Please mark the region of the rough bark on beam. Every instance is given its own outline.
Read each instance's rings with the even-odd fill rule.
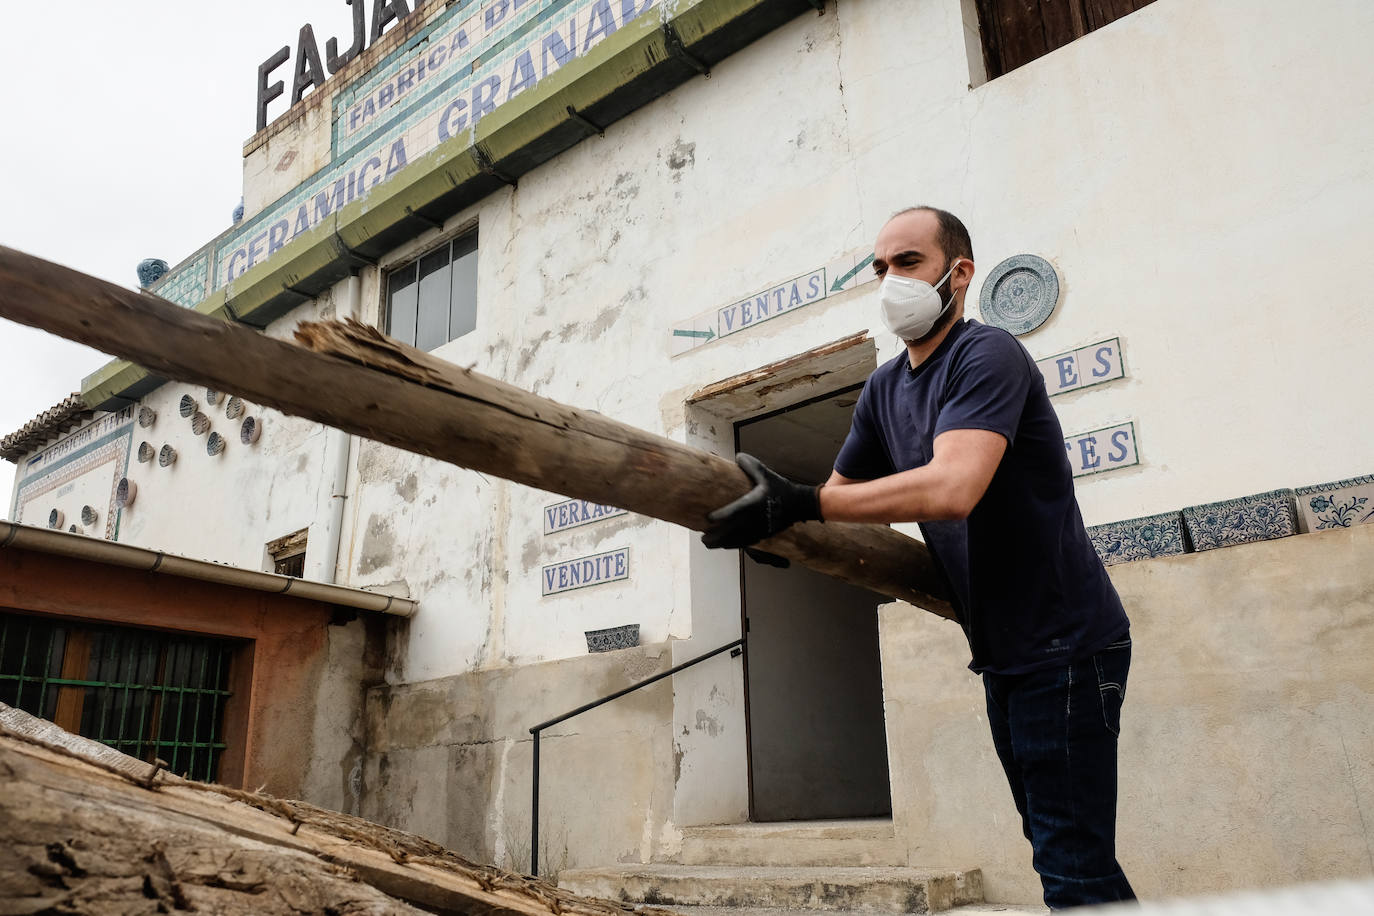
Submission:
[[[76,916],[127,916],[184,911],[235,916],[298,916],[302,913],[335,913],[339,916],[408,916],[434,913],[475,916],[632,916],[632,908],[612,902],[580,897],[541,880],[469,862],[423,838],[301,803],[181,779],[163,772],[148,780],[61,746],[53,746],[0,725],[0,825],[0,913],[61,913]]]
[[[311,323],[299,333],[312,349],[277,340],[246,327],[217,319],[0,246],[0,316],[48,331],[138,363],[162,377],[230,391],[261,404],[413,452],[570,497],[611,505],[701,531],[706,527],[705,513],[747,492],[749,481],[733,462],[590,412],[569,407],[441,360],[357,323]],[[764,549],[878,594],[905,600],[945,617],[953,617],[944,587],[923,544],[881,525],[806,523],[760,545]]]

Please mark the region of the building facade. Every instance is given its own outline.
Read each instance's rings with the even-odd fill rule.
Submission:
[[[794,476],[824,479],[865,376],[902,346],[881,330],[869,265],[875,233],[894,210],[924,202],[957,212],[971,229],[977,266],[968,315],[1015,331],[1047,375],[1087,523],[1114,570],[1160,650],[1141,649],[1140,679],[1166,681],[1167,657],[1197,635],[1169,622],[1211,613],[1230,623],[1190,650],[1188,671],[1224,666],[1246,622],[1240,597],[1214,577],[1245,575],[1221,554],[1292,567],[1287,596],[1359,646],[1374,609],[1359,584],[1374,530],[1325,532],[1366,518],[1374,442],[1357,394],[1374,388],[1361,257],[1374,239],[1372,8],[1355,0],[1308,5],[1230,0],[1064,5],[1062,20],[1026,22],[993,0],[797,0],[494,0],[417,6],[316,85],[307,41],[262,79],[310,89],[244,146],[244,219],[173,268],[151,291],[182,305],[288,337],[299,320],[351,316],[477,372],[722,455],[746,448]],[[419,603],[385,634],[384,683],[370,685],[349,726],[363,737],[359,776],[341,760],[315,759],[319,797],[499,864],[523,867],[529,852],[530,725],[749,634],[747,661],[727,654],[548,732],[543,759],[542,860],[551,866],[673,858],[685,826],[746,821],[891,816],[918,861],[983,866],[992,900],[1037,897],[1008,797],[978,798],[949,785],[959,765],[996,775],[960,645],[932,618],[802,570],[774,571],[703,549],[691,532],[640,516],[579,503],[345,435],[116,361],[82,382],[83,425],[73,434],[40,423],[5,454],[19,465],[10,518],[25,525],[75,524],[82,533],[254,570],[281,571]],[[1255,844],[1290,831],[1341,853],[1299,862],[1227,847],[1206,831],[1170,852],[1150,836],[1180,826],[1219,757],[1194,753],[1185,771],[1153,784],[1178,698],[1148,691],[1123,736],[1123,829],[1150,894],[1370,872],[1368,833],[1354,827],[1331,840],[1324,816],[1242,806]],[[1327,712],[1305,719],[1263,691],[1232,708],[1248,748],[1264,722],[1283,721],[1287,741],[1332,746],[1333,735],[1367,743],[1367,714],[1374,683],[1339,651],[1321,675]],[[1373,802],[1368,756],[1340,775],[1339,813]],[[1322,564],[1348,591],[1313,600],[1302,584]],[[1261,639],[1247,671],[1296,661]],[[949,687],[923,708],[912,664]],[[1254,778],[1288,787],[1298,762],[1263,758],[1283,776]],[[1159,864],[1215,852],[1196,873]],[[1210,805],[1222,818],[1235,798],[1219,786]]]

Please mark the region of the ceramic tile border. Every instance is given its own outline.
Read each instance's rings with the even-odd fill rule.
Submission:
[[[1185,508],[1182,514],[1194,550],[1199,551],[1285,537],[1297,533],[1294,489],[1286,488],[1223,501]]]
[[[1296,490],[1299,529],[1304,533],[1352,526],[1357,524],[1374,523],[1374,475],[1365,475],[1327,483],[1302,487]]]
[[[637,623],[584,632],[589,653],[596,653],[636,647],[640,645],[640,625]]]
[[[1137,560],[1179,555],[1189,551],[1181,512],[1175,511],[1150,516],[1120,521],[1094,526],[1087,529],[1094,548],[1106,566]]]

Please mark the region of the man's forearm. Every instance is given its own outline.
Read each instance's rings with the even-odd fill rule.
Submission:
[[[960,519],[966,517],[971,508],[959,496],[957,486],[944,479],[939,469],[928,465],[877,479],[840,485],[830,484],[820,488],[821,515],[828,521],[864,522],[883,523]]]

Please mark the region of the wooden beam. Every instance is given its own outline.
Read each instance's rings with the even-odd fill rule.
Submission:
[[[399,916],[631,916],[641,911],[616,902],[580,897],[538,879],[471,862],[422,838],[299,802],[188,781],[127,758],[113,764],[89,755],[78,738],[57,744],[16,733],[0,723],[0,770],[5,780],[0,811],[0,912],[104,916],[115,913],[194,912],[236,916],[297,916],[301,913],[384,913]],[[643,909],[643,916],[670,916],[663,910]],[[14,711],[0,704],[0,717],[12,720]]]
[[[559,494],[623,508],[700,531],[706,527],[705,513],[747,492],[749,481],[733,462],[591,412],[569,407],[454,365],[390,339],[361,323],[306,323],[296,334],[309,348],[271,338],[253,329],[182,308],[145,292],[135,292],[0,245],[0,316],[62,336],[138,363],[164,378],[230,391],[261,404],[413,452]],[[889,597],[905,600],[945,617],[954,617],[940,576],[923,544],[884,526],[812,522],[796,526],[759,546],[816,570]]]

